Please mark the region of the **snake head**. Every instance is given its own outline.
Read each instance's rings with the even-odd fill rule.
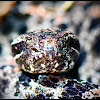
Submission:
[[[32,32],[31,32],[21,35],[15,39],[14,40],[12,43],[12,47],[11,47],[14,58],[19,66],[25,71],[31,73],[35,74],[38,73],[50,73],[61,72],[65,72],[69,70],[70,69],[72,69],[79,55],[80,47],[80,45],[78,39],[76,35],[70,32],[65,30],[55,29],[43,29],[39,30],[36,30]]]

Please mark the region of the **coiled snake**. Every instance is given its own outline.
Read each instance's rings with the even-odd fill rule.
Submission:
[[[82,93],[91,89],[95,89],[95,86],[86,82],[81,83],[76,80],[72,79],[68,79],[62,76],[46,75],[40,75],[43,73],[57,73],[66,72],[71,69],[72,69],[80,53],[80,45],[78,39],[76,35],[66,30],[56,29],[52,29],[48,28],[48,29],[35,30],[35,31],[23,34],[16,38],[12,43],[12,47],[11,47],[14,58],[21,69],[22,69],[26,72],[28,72],[32,74],[34,80],[36,78],[32,84],[34,83],[35,84],[32,88],[33,94],[29,97],[32,98],[43,98],[41,99],[48,98],[77,98],[81,99],[82,97]],[[37,75],[38,73],[38,76],[34,76]]]

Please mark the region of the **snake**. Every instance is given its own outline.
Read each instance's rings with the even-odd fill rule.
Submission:
[[[100,90],[98,85],[95,85],[91,83],[83,81],[79,81],[76,79],[70,79],[63,75],[64,71],[65,73],[73,68],[80,54],[80,44],[78,38],[75,33],[73,33],[67,30],[64,30],[56,28],[49,28],[45,29],[40,29],[25,33],[20,35],[13,40],[11,44],[11,48],[12,54],[15,60],[18,65],[22,70],[23,71],[20,71],[16,74],[13,73],[13,70],[11,70],[11,74],[9,77],[9,70],[6,74],[1,73],[3,78],[10,81],[8,86],[5,85],[7,97],[12,98],[16,98],[43,99],[76,99],[93,98],[100,97],[100,93],[99,92]],[[8,67],[4,67],[0,69],[0,71],[8,69],[6,68]],[[58,74],[55,75],[54,73],[58,73]],[[2,81],[4,79],[2,78],[1,78]],[[61,73],[63,74],[58,75]],[[13,69],[12,66],[11,69]]]
[[[13,56],[16,62],[19,66],[22,69],[26,72],[33,73],[31,74],[46,73],[57,73],[66,72],[73,68],[73,65],[74,67],[76,61],[79,56],[80,52],[80,46],[78,38],[75,34],[67,30],[63,30],[54,28],[50,28],[46,29],[39,29],[32,32],[30,32],[23,34],[19,36],[15,39],[13,41],[11,45],[11,48]]]

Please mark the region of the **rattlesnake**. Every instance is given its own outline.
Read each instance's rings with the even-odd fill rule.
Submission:
[[[59,74],[53,75],[50,74],[53,73],[59,73],[66,72],[73,68],[78,57],[80,53],[80,46],[79,41],[76,35],[66,30],[56,29],[52,29],[48,28],[48,29],[35,30],[35,31],[23,34],[17,37],[12,43],[12,48],[11,46],[13,56],[20,68],[24,70],[24,72],[21,72],[20,76],[18,76],[19,80],[16,84],[16,88],[17,90],[15,94],[16,96],[20,95],[20,97],[24,97],[22,96],[25,95],[24,98],[29,98],[34,99],[32,98],[49,99],[47,98],[52,99],[56,99],[67,98],[65,99],[74,98],[79,98],[77,99],[86,98],[91,98],[98,97],[99,93],[98,95],[99,90],[95,94],[96,89],[98,89],[98,86],[94,85],[94,84],[82,81],[80,82],[74,79],[69,79],[62,75],[57,75]],[[46,72],[46,76],[45,74]]]

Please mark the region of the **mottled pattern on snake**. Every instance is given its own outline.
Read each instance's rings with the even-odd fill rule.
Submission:
[[[57,29],[53,29],[47,28],[49,29],[34,30],[36,31],[31,32],[21,35],[15,39],[14,40],[12,43],[12,51],[14,58],[20,67],[25,71],[31,73],[50,73],[61,72],[65,72],[69,70],[70,69],[72,69],[79,55],[80,46],[79,43],[78,39],[76,35],[66,30]]]

